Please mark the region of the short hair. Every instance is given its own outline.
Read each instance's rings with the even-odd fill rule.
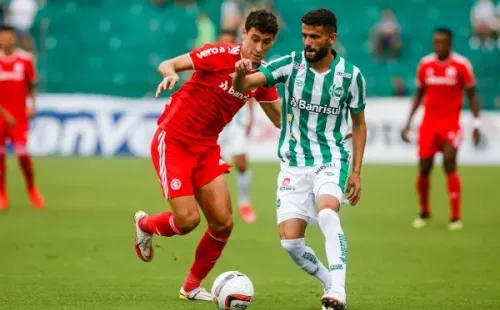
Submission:
[[[268,10],[261,9],[250,12],[246,19],[245,23],[245,27],[246,31],[252,30],[250,28],[255,28],[262,33],[271,34],[276,35],[279,29],[278,22],[277,18],[275,14]]]
[[[451,40],[449,41],[453,40],[453,34],[452,30],[446,27],[439,27],[434,30],[435,35],[437,33],[446,35]]]
[[[237,33],[236,30],[228,29],[221,29],[218,34],[219,36],[224,35],[230,35],[234,37],[237,37]]]
[[[1,25],[0,28],[0,32],[7,31],[15,33],[16,32],[14,27],[7,25]]]
[[[302,18],[302,23],[306,25],[313,26],[322,26],[328,29],[333,32],[337,32],[337,19],[334,13],[328,9],[323,8],[319,9],[312,10],[306,13]]]

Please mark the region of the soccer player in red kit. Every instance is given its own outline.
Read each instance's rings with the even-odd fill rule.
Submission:
[[[420,171],[417,181],[417,188],[420,205],[420,213],[413,223],[414,228],[424,227],[431,214],[429,199],[430,182],[429,177],[432,169],[434,156],[438,151],[443,154],[443,164],[447,179],[447,184],[450,206],[450,221],[447,227],[451,230],[461,229],[463,225],[461,218],[461,182],[457,167],[457,153],[462,137],[460,126],[460,115],[463,103],[463,92],[466,92],[474,118],[472,135],[474,144],[478,144],[480,139],[479,124],[479,116],[480,110],[479,101],[476,95],[475,79],[472,66],[468,59],[452,51],[452,31],[443,27],[435,30],[433,40],[435,52],[422,58],[418,66],[416,79],[417,87],[416,93],[407,123],[401,133],[403,140],[409,142],[408,135],[412,117],[422,102],[425,109],[423,120],[419,128],[418,153],[420,160]]]
[[[4,210],[8,208],[8,199],[6,189],[6,143],[9,139],[13,147],[23,173],[26,183],[28,194],[34,208],[42,208],[44,204],[44,200],[41,194],[35,185],[32,160],[27,152],[27,142],[29,123],[29,118],[34,115],[35,89],[36,74],[33,56],[26,52],[15,48],[16,40],[15,29],[3,25],[0,29],[0,106],[9,115],[0,118],[0,210]],[[27,105],[27,96],[31,97],[31,105]],[[11,116],[15,122],[8,120]]]
[[[219,134],[236,113],[249,99],[254,98],[273,121],[280,118],[280,102],[276,88],[261,87],[245,93],[236,92],[232,85],[232,77],[235,71],[235,63],[243,57],[248,58],[258,67],[273,43],[278,27],[276,16],[272,13],[264,10],[250,12],[245,23],[243,43],[231,44],[220,43],[214,44],[207,44],[188,53],[163,62],[159,67],[159,72],[165,77],[158,87],[156,97],[163,91],[172,89],[178,80],[177,71],[194,70],[193,76],[177,91],[171,97],[158,121],[159,126],[154,136],[151,147],[151,156],[163,194],[168,199],[172,210],[154,215],[149,215],[142,211],[135,213],[135,250],[140,259],[147,262],[153,259],[152,234],[168,237],[187,234],[196,228],[200,223],[199,205],[208,223],[208,227],[197,247],[194,262],[180,290],[180,299],[191,300],[213,301],[212,295],[200,286],[202,282],[218,260],[227,242],[233,228],[232,210],[228,188],[224,176],[229,170],[230,166],[221,159],[220,148],[217,142]]]

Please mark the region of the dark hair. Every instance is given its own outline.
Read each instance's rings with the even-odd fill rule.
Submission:
[[[451,30],[451,29],[444,27],[439,27],[434,30],[434,33],[438,33],[446,35],[450,40],[450,42],[453,38],[453,34]]]
[[[262,33],[271,34],[276,35],[279,29],[277,18],[275,14],[268,10],[261,9],[250,12],[246,19],[245,24],[245,28],[248,32],[251,28],[255,28]]]
[[[323,8],[319,9],[312,10],[306,13],[302,18],[302,23],[306,25],[313,26],[322,26],[328,29],[333,32],[337,32],[337,19],[334,13],[328,9]]]
[[[219,36],[224,35],[230,35],[234,37],[237,37],[237,33],[236,30],[228,29],[221,29],[219,33]]]
[[[15,34],[15,28],[11,26],[5,25],[1,25],[0,28],[0,32],[7,31],[14,32]]]

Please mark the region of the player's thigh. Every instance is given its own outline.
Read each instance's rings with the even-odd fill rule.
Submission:
[[[308,169],[304,167],[286,167],[284,166],[279,173],[277,181],[277,199],[276,203],[277,223],[279,226],[283,223],[289,220],[296,219],[301,220],[307,223],[314,219],[315,212],[314,205],[314,199],[312,189],[312,183],[309,179]]]
[[[340,208],[340,205],[343,200],[345,192],[349,169],[349,165],[347,161],[336,161],[334,162],[321,165],[314,167],[313,174],[313,184],[314,196],[316,199],[316,207],[318,211],[324,209],[331,209],[338,212]]]
[[[0,154],[5,154],[6,152],[6,145],[7,139],[9,135],[8,126],[3,120],[0,120]]]
[[[175,141],[168,140],[167,133],[163,130],[158,128],[154,135],[151,145],[151,159],[157,175],[164,197],[170,199],[187,196],[194,196],[193,184],[191,180],[197,159],[182,143]]]
[[[303,238],[305,237],[305,232],[308,224],[305,220],[297,218],[291,218],[282,222],[278,225],[280,240],[291,240]]]
[[[22,121],[17,121],[16,126],[8,128],[8,135],[10,140],[13,147],[14,153],[19,156],[24,155],[28,153],[27,146],[28,141],[29,125],[28,120],[20,120]]]
[[[448,157],[455,157],[458,150],[463,140],[461,130],[458,126],[453,126],[451,127],[445,128],[439,132],[439,138],[438,136],[440,146],[440,150],[441,150],[445,158]]]
[[[213,230],[219,232],[231,232],[233,224],[232,219],[232,209],[228,187],[225,179],[223,175],[220,175],[207,184],[196,190],[196,199],[206,218],[209,226]]]
[[[418,139],[418,152],[419,158],[430,158],[434,156],[439,150],[439,145],[437,129],[436,130],[437,125],[428,123],[425,123],[420,126],[419,130]]]

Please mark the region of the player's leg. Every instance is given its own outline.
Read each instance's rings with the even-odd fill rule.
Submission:
[[[435,132],[433,125],[422,125],[420,129],[418,143],[419,167],[419,172],[416,181],[416,187],[419,205],[419,213],[413,222],[413,228],[421,228],[425,226],[431,215],[430,200],[430,177],[433,166],[434,156],[438,150]]]
[[[238,204],[239,211],[241,216],[246,223],[254,223],[256,220],[256,215],[254,210],[252,207],[250,197],[251,183],[252,181],[251,172],[248,168],[248,161],[246,153],[242,153],[234,155],[234,164],[236,168],[237,172],[237,176]]]
[[[6,189],[6,139],[7,131],[6,133],[7,126],[4,122],[0,121],[0,210],[4,210],[8,209],[8,197]]]
[[[340,205],[343,199],[349,167],[347,162],[341,162],[334,165],[323,165],[320,169],[315,169],[314,176],[314,194],[316,198],[316,205],[318,212],[318,220],[320,228],[325,238],[325,247],[332,283],[331,287],[322,298],[323,308],[330,309],[346,309],[346,291],[345,287],[346,281],[347,243],[342,227],[339,215]]]
[[[188,233],[197,227],[200,221],[198,209],[190,179],[194,160],[178,143],[167,141],[165,131],[158,129],[156,132],[151,144],[151,157],[164,197],[169,199],[169,203],[172,210],[153,215],[149,215],[143,211],[136,212],[134,217],[135,223],[135,249],[139,258],[147,262],[151,261],[153,257],[152,237],[154,234],[166,237],[171,237],[175,235],[183,235]]]
[[[194,300],[211,301],[213,296],[201,287],[201,283],[213,268],[221,255],[227,243],[233,228],[232,209],[229,192],[226,181],[223,174],[228,172],[230,166],[225,163],[220,161],[220,147],[209,147],[199,159],[196,168],[193,173],[193,183],[196,193],[196,199],[206,218],[208,225],[207,229],[198,244],[195,254],[195,259],[180,291],[180,298],[188,300]]]
[[[444,172],[446,173],[447,185],[450,207],[450,221],[448,227],[451,230],[457,230],[462,228],[463,224],[461,221],[461,179],[457,169],[457,158],[458,148],[460,141],[460,133],[458,129],[457,131],[453,131],[454,134],[447,133],[446,136],[447,140],[442,144],[443,162]]]
[[[324,291],[328,291],[331,286],[331,277],[327,269],[318,258],[313,249],[308,246],[305,240],[305,232],[311,215],[315,213],[312,192],[312,187],[307,178],[306,174],[295,172],[289,167],[284,167],[278,177],[277,204],[277,218],[280,238],[282,246],[294,263],[301,269],[310,275],[318,279],[322,286]],[[301,168],[294,170],[305,170]]]
[[[25,180],[26,188],[33,207],[37,209],[43,208],[45,203],[44,198],[35,183],[35,177],[33,161],[27,150],[28,126],[28,120],[21,122],[17,122],[16,126],[10,129],[11,142],[20,167]]]

